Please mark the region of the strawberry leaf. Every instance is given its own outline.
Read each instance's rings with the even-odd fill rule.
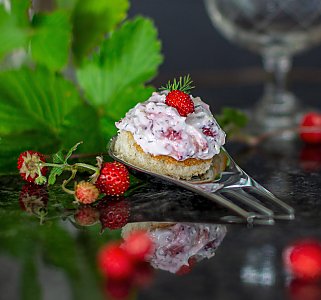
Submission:
[[[157,39],[157,32],[151,21],[145,18],[139,17],[132,21],[125,22],[121,28],[113,33],[110,38],[103,42],[100,52],[96,54],[90,59],[86,60],[78,71],[77,76],[79,82],[84,91],[86,96],[91,103],[99,108],[101,113],[112,117],[113,121],[121,118],[127,110],[136,104],[137,102],[145,100],[153,90],[149,87],[145,89],[144,82],[151,80],[156,73],[158,67],[162,60],[160,52],[160,43]]]
[[[61,69],[66,65],[68,60],[69,48],[71,41],[71,25],[65,12],[60,11],[56,11],[50,14],[36,14],[32,20],[32,25],[35,32],[31,39],[31,48],[32,56],[35,61],[44,65],[52,70],[57,70]]]
[[[24,68],[22,69],[0,73],[0,157],[11,157],[10,160],[0,164],[0,172],[9,172],[14,169],[15,161],[20,152],[30,149],[36,150],[45,153],[51,153],[58,150],[63,143],[63,139],[65,127],[66,117],[74,108],[82,103],[79,97],[77,89],[71,83],[60,76],[43,69],[38,68],[34,70]]]
[[[115,126],[115,122],[117,122],[133,105],[139,98],[139,101],[143,101],[147,100],[155,89],[153,87],[140,85],[141,86],[131,86],[126,89],[122,90],[122,92],[114,96],[119,100],[114,104],[113,109],[106,110],[105,115],[101,117],[101,126],[103,135],[109,138],[117,133],[117,129]]]
[[[231,135],[230,136],[234,134],[242,128],[243,128],[247,125],[248,121],[248,119],[247,115],[238,109],[228,107],[224,107],[221,113],[215,116],[219,124],[226,133],[226,134]]]
[[[63,171],[62,168],[57,167],[53,167],[50,172],[48,179],[48,185],[52,185],[55,184],[57,176],[60,176],[61,175]]]
[[[97,46],[103,39],[105,34],[113,30],[126,16],[129,5],[129,0],[81,0],[76,3],[72,16],[73,28],[73,45],[72,47],[74,55],[77,61],[80,62],[82,58]]]
[[[13,50],[20,47],[25,47],[27,42],[27,31],[20,25],[21,21],[20,23],[19,15],[7,12],[5,6],[0,4],[0,33],[1,31],[0,38],[0,59],[4,57],[8,53]],[[20,4],[15,3],[18,1],[15,1],[14,6],[15,9],[19,10],[23,9],[24,6],[26,2],[22,0]]]
[[[82,142],[79,142],[73,146],[68,152],[65,158],[64,163],[68,163],[67,162],[70,157],[77,149],[80,144],[82,144]]]
[[[40,69],[32,70],[26,68],[22,69],[0,73],[0,135],[30,131],[38,131],[45,132],[47,136],[51,136],[55,140],[59,139],[59,135],[66,115],[78,104],[81,103],[77,90],[70,82],[59,76],[44,69]]]
[[[53,185],[56,181],[56,177],[61,175],[63,171],[62,167],[52,167],[48,179],[48,185]],[[59,150],[58,152],[53,155],[52,159],[53,163],[59,164],[63,164],[65,162],[65,158],[62,150]]]
[[[24,27],[28,26],[29,22],[29,17],[28,10],[31,4],[31,1],[29,0],[11,0],[11,14],[16,16],[17,24],[22,27]]]
[[[53,154],[53,159],[52,157],[53,163],[65,163],[65,158],[62,150],[59,150],[57,153]]]
[[[79,141],[83,141],[84,142],[81,148],[83,153],[94,153],[101,152],[105,151],[107,137],[102,135],[100,128],[99,121],[98,110],[87,104],[81,104],[73,109],[64,119],[64,123],[61,136],[61,140],[63,141],[62,147],[65,149],[69,149],[73,145]]]

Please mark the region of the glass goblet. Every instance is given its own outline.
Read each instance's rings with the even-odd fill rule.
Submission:
[[[264,94],[258,103],[253,117],[256,124],[257,131],[269,131],[295,127],[301,114],[300,105],[296,97],[285,88],[286,76],[291,67],[292,55],[317,44],[321,41],[321,0],[204,0],[208,14],[214,25],[227,39],[262,55],[265,70],[273,75],[271,80],[266,84]]]

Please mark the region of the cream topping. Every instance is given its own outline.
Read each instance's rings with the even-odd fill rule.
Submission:
[[[213,224],[194,224],[178,223],[170,227],[150,230],[148,232],[154,246],[154,251],[149,255],[148,260],[154,268],[168,271],[175,274],[183,265],[189,265],[189,258],[193,257],[197,262],[206,258],[208,259],[214,256],[216,250],[220,245],[226,234],[226,226]]]
[[[220,148],[225,142],[225,134],[216,121],[211,113],[208,105],[203,102],[200,98],[191,96],[191,98],[194,103],[195,111],[186,117],[181,116],[175,108],[167,105],[165,102],[167,91],[160,93],[154,92],[148,100],[142,103],[138,103],[135,107],[128,111],[125,117],[115,124],[119,130],[125,130],[131,132],[137,144],[142,148],[144,152],[153,155],[165,155],[170,156],[180,161],[190,158],[203,159],[209,159],[220,152]]]

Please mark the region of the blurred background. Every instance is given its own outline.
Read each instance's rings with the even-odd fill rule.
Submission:
[[[162,45],[162,52],[164,56],[164,62],[160,67],[158,76],[152,82],[158,87],[171,78],[190,73],[196,83],[196,93],[203,97],[215,107],[228,106],[236,106],[245,108],[255,103],[263,93],[263,83],[267,76],[262,67],[262,60],[259,55],[225,39],[212,24],[203,1],[197,0],[165,0],[161,1],[153,0],[134,0],[130,2],[129,17],[141,15],[151,18],[157,27]],[[321,46],[315,46],[295,55],[293,62],[293,67],[288,76],[287,85],[306,105],[318,106],[320,93],[319,86],[321,82]],[[54,0],[34,0],[36,9],[47,10],[53,7]]]
[[[165,59],[161,66],[159,75],[155,81],[157,85],[175,76],[190,73],[196,84],[197,92],[204,96],[214,105],[234,105],[240,107],[247,107],[255,103],[262,94],[263,82],[266,76],[262,68],[262,61],[259,55],[226,40],[212,24],[205,8],[204,1],[196,0],[177,0],[173,1],[167,0],[162,1],[152,0],[131,1],[130,15],[142,14],[153,19],[158,29]],[[288,84],[292,91],[303,101],[307,104],[314,106],[318,106],[320,94],[319,86],[321,82],[321,47],[317,46],[294,56],[293,68],[289,73]]]

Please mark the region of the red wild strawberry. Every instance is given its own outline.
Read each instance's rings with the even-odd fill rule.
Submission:
[[[102,227],[101,231],[103,232],[105,228],[113,229],[112,230],[121,228],[127,224],[130,214],[130,209],[129,204],[124,198],[120,198],[104,197],[101,201],[98,206],[100,217],[99,217]]]
[[[123,248],[133,260],[138,261],[144,261],[152,249],[152,242],[150,238],[147,233],[147,232],[139,230],[133,232],[127,237],[122,245]]]
[[[303,116],[303,117],[300,124],[300,136],[303,141],[307,143],[313,143],[311,144],[321,143],[321,114],[312,112]],[[309,129],[311,129],[310,133]]]
[[[97,257],[99,269],[101,270],[102,274],[110,278],[118,280],[124,280],[130,278],[133,274],[134,270],[134,266],[132,261],[124,249],[120,248],[118,244],[108,244],[101,248]]]
[[[316,279],[321,277],[321,243],[315,240],[309,239],[311,240],[303,240],[295,243],[287,248],[284,253],[284,261],[287,268],[295,277],[300,278],[307,280]]]
[[[195,109],[194,108],[194,104],[190,96],[186,93],[182,91],[178,90],[173,90],[168,93],[166,97],[165,103],[169,106],[176,108],[178,112],[180,115],[185,117],[189,114],[193,113]]]
[[[25,181],[29,182],[34,183],[37,177],[39,177],[38,170],[38,164],[41,162],[45,162],[45,158],[44,155],[38,152],[30,150],[29,150],[20,154],[19,159],[18,157],[17,167],[19,171],[21,176]],[[44,176],[48,170],[44,167],[40,167],[41,174]]]
[[[128,189],[130,185],[129,178],[129,173],[126,167],[118,162],[108,162],[103,164],[101,168],[99,177],[97,178],[96,185],[99,190],[103,193],[113,196],[118,196],[124,194],[127,189]]]
[[[77,201],[83,204],[90,204],[94,202],[98,199],[99,195],[99,191],[96,186],[89,182],[83,181],[82,181],[76,185],[75,190],[75,197]]]
[[[29,213],[37,213],[41,208],[45,208],[48,202],[48,193],[47,189],[43,187],[39,187],[38,185],[27,183],[22,188],[19,198],[19,202],[21,209]]]
[[[95,224],[99,219],[99,214],[98,210],[94,207],[87,205],[81,205],[77,210],[74,215],[75,222],[79,225],[82,226],[89,226]]]
[[[170,80],[165,87],[161,87],[161,90],[169,91],[164,102],[169,106],[176,108],[180,115],[185,117],[189,114],[194,112],[195,110],[193,101],[189,94],[190,90],[195,87],[192,86],[192,81],[189,75],[182,77],[178,80],[174,79],[171,83]]]

